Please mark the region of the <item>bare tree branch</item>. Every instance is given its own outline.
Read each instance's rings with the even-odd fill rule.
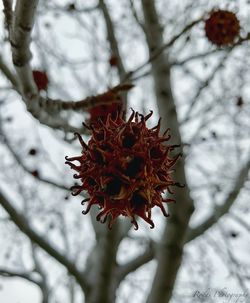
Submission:
[[[114,27],[111,17],[105,2],[104,0],[99,0],[99,6],[101,9],[103,13],[104,19],[106,24],[107,34],[108,42],[109,40],[111,50],[113,55],[117,58],[118,62],[118,68],[120,79],[122,79],[126,73],[125,68],[122,61],[119,48],[115,34]]]
[[[129,262],[125,264],[118,267],[117,272],[117,279],[118,284],[130,273],[136,270],[150,261],[154,258],[154,245],[151,241],[144,252],[145,253],[143,253],[135,258]]]
[[[11,219],[15,224],[32,242],[36,244],[65,267],[71,275],[73,275],[78,282],[81,287],[83,291],[87,291],[87,287],[85,279],[80,271],[76,268],[75,264],[70,261],[67,257],[60,252],[34,230],[29,224],[24,216],[13,207],[5,196],[0,192],[0,203],[5,210],[9,215]]]
[[[37,249],[35,245],[33,243],[32,245],[32,252],[35,268],[36,272],[39,273],[40,277],[41,277],[40,288],[43,295],[42,303],[48,303],[49,301],[49,286],[46,274],[42,267],[41,263],[37,255]]]
[[[122,83],[125,76],[127,74],[124,65],[120,52],[118,42],[115,33],[114,25],[110,15],[109,11],[105,2],[105,0],[99,0],[99,6],[102,11],[104,18],[106,26],[107,34],[107,36],[112,54],[117,61],[117,65],[120,82]],[[123,97],[124,106],[123,107],[125,111],[127,107],[127,94],[128,93],[124,92]],[[130,79],[126,77],[126,81],[130,81]]]
[[[47,278],[43,271],[41,271],[41,268],[39,264],[38,266],[38,261],[36,257],[35,255],[34,257],[34,252],[32,249],[34,259],[35,267],[35,269],[31,271],[15,271],[5,268],[1,268],[0,266],[0,276],[7,277],[17,277],[22,278],[37,285],[41,290],[42,294],[42,303],[48,303],[49,297],[49,289],[47,281]]]
[[[11,0],[3,0],[3,4],[4,8],[3,13],[4,11],[5,19],[6,27],[7,27],[9,32],[10,32],[13,22],[13,14],[12,7],[13,1]]]
[[[226,53],[225,53],[221,60],[219,60],[218,64],[215,66],[211,72],[204,81],[201,82],[195,94],[190,102],[189,106],[186,112],[185,117],[179,122],[182,124],[189,122],[187,121],[192,121],[193,116],[192,115],[192,114],[199,99],[199,98],[204,90],[208,88],[210,84],[213,80],[217,74],[220,69],[224,68],[225,64],[226,61],[229,55],[229,52],[228,52]]]
[[[103,226],[103,230],[102,233],[97,240],[97,242],[89,257],[85,271],[86,275],[88,272],[88,283],[94,286],[89,294],[87,302],[92,303],[110,303],[115,302],[115,288],[114,288],[117,283],[115,274],[116,266],[116,257],[119,241],[118,243],[118,238],[120,226],[118,221],[113,225],[112,230],[109,230],[107,226]]]
[[[13,27],[12,31],[10,33],[10,37],[12,49],[12,54],[13,62],[17,72],[23,99],[30,113],[42,123],[53,128],[60,128],[67,131],[84,133],[84,128],[78,129],[69,125],[67,121],[60,117],[60,112],[63,110],[86,110],[91,107],[105,103],[114,101],[114,96],[121,91],[131,88],[131,85],[119,85],[111,89],[106,93],[97,96],[93,96],[77,102],[73,101],[68,101],[54,100],[40,96],[35,85],[32,72],[30,65],[31,53],[30,49],[31,33],[33,27],[35,15],[38,3],[38,0],[21,0],[16,3]],[[20,87],[2,61],[0,62],[0,66],[7,77],[15,87]],[[109,35],[112,40],[112,44],[119,56],[119,50],[113,32],[109,29]],[[105,16],[108,18],[107,10]],[[122,63],[120,63],[120,67],[122,68]],[[122,71],[123,75],[125,72],[123,69]]]
[[[171,215],[167,222],[161,241],[158,246],[156,252],[156,258],[158,262],[150,293],[147,299],[147,303],[167,303],[171,298],[177,274],[181,263],[183,251],[183,247],[185,243],[185,236],[191,215],[194,209],[193,202],[190,196],[187,185],[184,189],[176,190],[174,197],[178,204],[178,207],[169,207]],[[170,64],[167,56],[163,51],[177,39],[201,20],[201,18],[189,24],[181,33],[176,36],[167,44],[163,44],[163,32],[162,27],[159,22],[154,0],[142,0],[142,4],[144,16],[146,32],[146,38],[149,50],[152,73],[155,89],[156,97],[164,128],[170,127],[173,139],[181,145],[181,139],[175,104],[172,93],[170,78]],[[186,184],[186,178],[184,168],[184,158],[177,163],[175,178],[180,182]]]
[[[47,99],[45,108],[52,108],[50,109],[54,111],[67,110],[78,110],[83,111],[95,106],[110,103],[117,101],[117,96],[118,96],[120,92],[124,92],[130,90],[134,85],[130,83],[124,83],[116,86],[107,90],[107,91],[101,94],[95,96],[91,96],[84,99],[85,100],[77,101],[67,101],[55,100]]]
[[[23,99],[30,113],[42,123],[54,128],[61,128],[64,126],[67,130],[68,128],[66,121],[59,117],[52,117],[45,112],[42,106],[44,102],[42,97],[39,96],[33,77],[30,62],[32,56],[30,50],[31,34],[34,23],[35,15],[38,3],[38,0],[21,0],[16,2],[13,24],[10,34],[10,38],[12,53],[12,58],[17,74]]]
[[[141,28],[143,32],[145,32],[145,28],[143,22],[140,21],[142,20],[140,20],[138,15],[136,11],[135,5],[134,4],[134,0],[129,0],[130,6],[131,11],[134,18],[137,23]]]
[[[193,55],[186,58],[180,61],[177,61],[171,62],[171,66],[181,66],[191,61],[204,58],[212,55],[216,53],[216,54],[222,52],[229,52],[236,47],[241,45],[245,42],[249,41],[250,37],[250,34],[249,34],[245,37],[240,39],[232,45],[223,47],[224,48],[216,48],[207,52],[205,52]]]
[[[182,31],[170,39],[171,40],[163,44],[163,38],[161,46],[158,47],[152,51],[150,51],[150,55],[148,60],[144,63],[132,71],[129,72],[124,79],[124,81],[128,79],[129,78],[133,79],[137,79],[141,77],[140,75],[132,78],[133,77],[131,76],[136,74],[143,69],[149,64],[151,63],[162,55],[162,53],[172,46],[176,41],[193,27],[197,24],[203,20],[203,16],[193,21],[184,28],[183,29]],[[146,34],[148,34],[148,30],[146,30]]]
[[[242,271],[242,267],[236,257],[234,256],[233,252],[233,248],[230,242],[229,244],[228,242],[228,246],[226,246],[227,256],[228,254],[229,263],[232,267],[232,269],[230,270],[232,273],[236,278],[240,287],[241,287],[242,292],[249,294],[249,292],[247,286],[246,279],[241,273]],[[224,241],[227,241],[227,235],[224,229],[220,223],[219,222],[218,226],[221,233],[224,239]]]
[[[55,99],[45,98],[41,96],[38,97],[39,101],[40,113],[38,116],[32,107],[30,110],[34,117],[38,119],[42,123],[55,129],[63,129],[70,132],[78,132],[82,134],[88,131],[84,128],[78,128],[70,126],[65,120],[58,118],[58,114],[55,120],[53,112],[54,113],[59,113],[63,110],[67,110],[86,111],[92,107],[101,105],[116,101],[119,94],[132,88],[134,85],[126,83],[118,85],[101,94],[94,96],[90,96],[82,100],[76,101],[66,101]],[[5,76],[11,83],[16,91],[20,93],[20,86],[17,78],[7,66],[3,60],[3,59],[0,55],[0,69]],[[50,117],[48,113],[52,114]],[[41,114],[42,110],[44,114]]]
[[[68,125],[68,123],[62,118],[55,114],[48,106],[50,101],[39,96],[33,77],[30,61],[32,56],[30,50],[31,34],[34,23],[35,15],[38,3],[38,0],[21,0],[16,2],[15,13],[14,15],[13,26],[10,30],[10,38],[12,53],[12,58],[18,77],[18,82],[17,84],[14,78],[5,67],[2,62],[1,66],[3,71],[12,84],[21,91],[22,97],[26,105],[29,112],[42,123],[53,128],[61,128],[67,131],[78,131],[78,129]],[[55,104],[57,109],[58,104]]]
[[[0,69],[7,79],[10,81],[13,86],[15,90],[19,91],[20,90],[19,88],[19,84],[17,79],[13,72],[12,72],[4,61],[1,55],[0,57]]]
[[[228,213],[233,204],[236,200],[244,184],[247,179],[250,168],[250,159],[243,167],[237,176],[237,180],[234,187],[225,200],[222,205],[216,207],[212,215],[204,222],[200,226],[193,229],[190,228],[187,234],[187,242],[194,240],[197,237],[204,234],[207,230],[216,224],[220,218]],[[144,253],[131,261],[129,263],[125,264],[118,269],[118,281],[122,280],[125,276],[131,272],[136,270],[141,266],[150,261],[155,257],[152,244]],[[250,230],[250,226],[249,226],[238,216],[230,212],[230,216],[232,216],[238,223],[238,221],[248,230]]]
[[[10,35],[12,50],[12,56],[13,62],[22,85],[22,90],[25,96],[30,96],[38,94],[36,88],[33,78],[32,72],[30,66],[31,54],[30,47],[31,37],[31,33],[34,23],[35,15],[38,3],[38,0],[21,0],[16,2],[15,15],[12,32],[11,31]]]
[[[8,139],[5,135],[1,130],[1,121],[0,124],[0,135],[2,135],[7,148],[8,148],[13,157],[23,170],[33,176],[32,170],[31,170],[25,165],[20,157],[15,151],[12,147],[8,140]],[[36,179],[40,181],[49,185],[51,185],[57,188],[69,191],[69,187],[66,186],[62,184],[57,183],[52,180],[48,180],[48,179],[42,177],[38,174],[37,176],[34,176]]]
[[[235,184],[233,188],[228,194],[222,204],[215,207],[213,212],[205,221],[195,228],[190,228],[188,232],[186,241],[188,242],[193,240],[204,233],[206,231],[216,223],[217,223],[220,218],[224,215],[227,214],[234,203],[236,201],[239,194],[244,185],[244,184],[248,177],[248,175],[250,168],[250,158],[243,166],[239,172],[235,182]]]
[[[250,225],[243,220],[240,216],[232,212],[229,213],[230,217],[231,218],[232,218],[243,227],[249,232],[250,232]]]
[[[7,137],[3,131],[1,118],[1,114],[0,117],[0,134],[3,138],[3,140],[8,150],[9,150],[13,157],[23,170],[31,175],[37,179],[42,182],[56,187],[60,189],[66,190],[68,191],[69,189],[70,188],[62,184],[57,183],[51,180],[49,180],[40,176],[39,174],[35,176],[33,175],[32,170],[31,170],[25,165],[20,157],[16,152],[9,141],[8,137]],[[1,104],[0,106],[0,113],[1,111]]]
[[[0,267],[0,276],[7,277],[18,277],[22,278],[39,286],[40,286],[40,284],[41,280],[36,278],[32,277],[32,272],[20,271],[14,271],[6,268]]]
[[[68,123],[57,114],[62,110],[85,110],[97,104],[107,103],[107,98],[113,101],[114,96],[121,91],[132,87],[129,85],[120,85],[111,89],[106,93],[97,96],[93,96],[78,102],[47,99],[40,96],[37,91],[30,65],[31,53],[30,49],[31,33],[38,2],[37,0],[21,0],[16,3],[14,23],[13,30],[10,35],[11,39],[13,62],[16,69],[21,86],[23,100],[25,101],[27,108],[32,114],[36,118],[42,123],[54,128],[62,128],[68,131],[79,131],[79,130],[68,125]]]

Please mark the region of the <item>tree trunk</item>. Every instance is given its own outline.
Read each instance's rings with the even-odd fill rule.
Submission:
[[[169,207],[171,216],[167,221],[163,236],[157,250],[157,259],[158,263],[150,294],[146,303],[166,303],[170,301],[175,283],[177,274],[182,260],[183,248],[185,241],[185,237],[191,215],[193,211],[193,202],[190,196],[187,184],[184,189],[175,189],[174,197],[177,202],[176,205]],[[160,114],[162,118],[162,124],[165,129],[170,126],[172,138],[171,143],[177,144],[181,144],[181,138],[174,99],[172,93],[170,77],[170,67],[167,56],[163,51],[156,59],[151,62],[152,73],[155,89],[155,93]],[[145,24],[145,31],[150,57],[155,53],[153,52],[163,45],[162,27],[159,22],[155,6],[153,0],[142,0],[143,9]],[[186,180],[184,168],[184,158],[175,166],[176,170],[175,178],[178,182],[186,184]]]

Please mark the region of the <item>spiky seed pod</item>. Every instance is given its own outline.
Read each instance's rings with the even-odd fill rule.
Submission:
[[[49,82],[48,76],[47,76],[46,72],[37,70],[33,70],[33,77],[37,87],[38,91],[45,90],[47,89]]]
[[[89,111],[90,117],[89,122],[90,124],[94,124],[97,122],[98,125],[98,120],[100,119],[105,123],[109,114],[110,114],[112,119],[116,117],[117,113],[121,111],[122,109],[122,103],[121,99],[117,98],[114,102],[106,104],[104,104],[92,107]]]
[[[98,123],[98,119],[100,119],[105,123],[109,114],[110,114],[112,119],[116,118],[117,113],[122,111],[123,106],[123,102],[120,94],[122,92],[130,90],[133,86],[132,84],[122,84],[124,85],[119,85],[112,89],[111,89],[105,93],[98,96],[95,98],[101,103],[91,107],[88,111],[90,115],[89,123],[92,124]]]
[[[217,45],[218,46],[223,46],[232,44],[239,35],[240,27],[240,25],[239,21],[234,13],[226,10],[216,10],[218,11],[213,11],[211,12],[209,17],[205,22],[205,30],[207,38],[213,43]]]
[[[85,199],[82,203],[87,202],[87,207],[83,214],[87,214],[93,204],[97,204],[101,210],[96,219],[104,223],[108,217],[110,218],[109,225],[110,229],[117,216],[121,215],[129,217],[136,230],[138,227],[136,217],[138,216],[145,220],[153,228],[154,224],[151,218],[151,211],[154,206],[158,206],[161,210],[164,216],[169,217],[163,203],[173,202],[173,199],[163,199],[162,195],[166,189],[171,194],[171,187],[175,185],[180,187],[180,184],[175,182],[171,176],[175,164],[180,156],[170,157],[170,152],[177,146],[162,144],[170,139],[169,129],[161,136],[159,135],[160,129],[160,119],[156,126],[150,129],[146,127],[146,122],[152,115],[152,110],[149,115],[144,116],[133,111],[127,122],[119,113],[114,118],[109,114],[105,122],[100,119],[94,126],[89,127],[93,133],[87,145],[78,133],[77,135],[82,147],[82,155],[70,158],[66,157],[66,163],[77,172],[73,178],[81,180],[81,185],[72,186],[72,195],[77,195],[86,190],[90,198]],[[75,161],[79,161],[79,165],[75,165]]]

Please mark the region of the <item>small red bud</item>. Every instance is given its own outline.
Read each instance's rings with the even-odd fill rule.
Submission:
[[[37,70],[34,70],[33,73],[33,77],[37,87],[38,91],[45,90],[46,90],[48,86],[49,80],[47,76],[46,72]]]
[[[30,173],[35,177],[39,177],[39,171],[38,170],[34,170]]]
[[[119,62],[118,58],[116,57],[118,56],[112,55],[109,59],[109,63],[111,67],[117,67]]]

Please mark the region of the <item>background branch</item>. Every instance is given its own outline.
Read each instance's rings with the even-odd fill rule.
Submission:
[[[85,282],[84,278],[81,272],[76,268],[75,264],[70,261],[66,256],[61,253],[46,240],[33,229],[29,224],[24,216],[20,212],[16,211],[4,195],[0,192],[0,203],[1,205],[9,215],[11,219],[15,224],[32,242],[36,244],[65,267],[69,272],[70,274],[74,276],[83,290],[83,291],[87,291],[87,286]]]
[[[227,214],[239,195],[240,192],[243,187],[246,180],[247,180],[250,168],[250,158],[243,166],[239,172],[234,185],[233,189],[230,191],[221,205],[216,205],[213,211],[213,212],[205,221],[195,228],[190,228],[187,235],[187,242],[194,240],[196,238],[201,235],[214,225],[223,215]]]
[[[169,207],[171,215],[167,222],[162,238],[157,248],[156,258],[158,262],[150,293],[147,299],[146,303],[166,303],[170,301],[175,283],[177,273],[181,264],[184,242],[185,244],[185,236],[191,215],[194,209],[193,202],[190,196],[188,187],[186,185],[184,189],[176,190],[174,197],[178,204],[178,208]],[[178,144],[182,142],[180,134],[179,127],[174,99],[172,93],[170,78],[170,64],[167,56],[163,51],[167,46],[163,41],[163,29],[159,21],[158,14],[155,6],[155,2],[150,0],[141,0],[144,16],[146,32],[146,37],[151,65],[152,75],[153,78],[158,109],[161,114],[162,120],[162,125],[166,130],[168,126],[171,130],[171,134]],[[184,159],[181,159],[176,166],[175,178],[182,183],[187,184],[184,167]],[[200,19],[191,23],[178,35],[171,39],[170,45],[184,33],[202,20]]]
[[[32,272],[20,271],[21,272],[12,270],[6,268],[0,267],[0,276],[5,277],[17,277],[22,278],[39,286],[40,286],[40,279],[39,279],[32,277]]]

